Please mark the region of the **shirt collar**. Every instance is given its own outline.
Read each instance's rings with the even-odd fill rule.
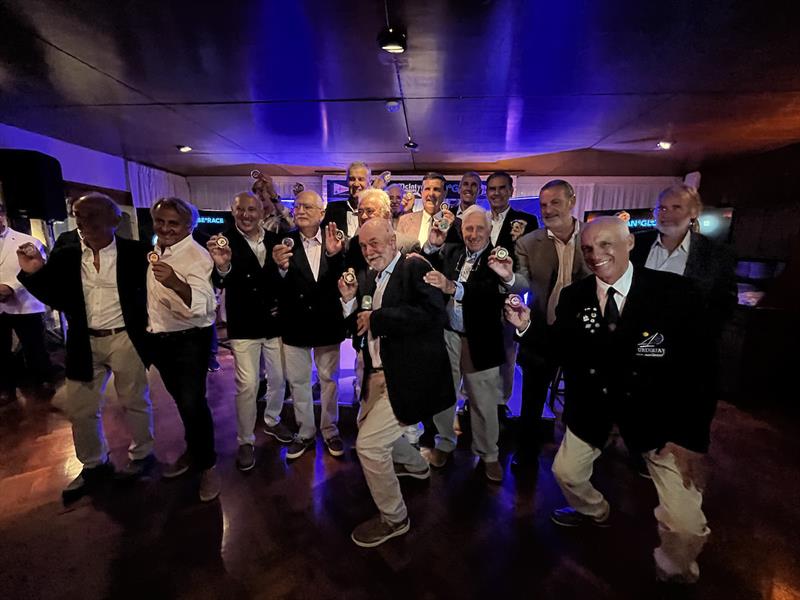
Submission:
[[[395,267],[401,256],[401,252],[397,251],[394,257],[387,267],[378,274],[376,281],[382,279],[391,275]]]
[[[322,242],[321,227],[319,227],[316,233],[313,237],[307,238],[304,234],[300,233],[301,239],[304,244],[309,244],[312,240],[316,240],[321,246]]]
[[[486,249],[490,245],[487,240],[487,244],[480,250],[476,252],[471,252],[465,245],[466,259],[467,261],[474,262],[478,260],[478,259]]]
[[[508,205],[506,209],[501,212],[496,216],[492,212],[492,220],[495,221],[503,221],[510,209],[510,204]]]
[[[116,250],[116,237],[113,237],[111,243],[106,246],[98,251],[101,253],[105,253],[109,251]],[[86,253],[88,251],[93,253],[92,249],[87,246],[82,238],[79,238],[82,251],[82,253]]]
[[[193,239],[191,233],[175,244],[166,248],[162,250],[161,246],[157,242],[156,247],[156,252],[164,256],[168,250],[171,255],[176,254],[180,252],[184,249],[189,247],[193,243]]]
[[[577,220],[573,216],[572,220],[573,224],[573,231],[569,239],[566,243],[568,244],[574,241],[577,237],[579,233],[579,226]],[[558,239],[549,228],[546,228],[546,233],[547,237],[554,240]]]
[[[613,287],[616,292],[625,298],[629,293],[632,282],[633,273],[634,269],[633,265],[630,261],[628,267],[623,275],[615,282],[611,284],[603,282],[600,278],[596,277],[597,288],[599,297],[605,297],[609,287]]]
[[[257,244],[261,244],[264,239],[264,231],[263,227],[259,227],[259,233],[258,237],[256,241]],[[240,233],[245,240],[252,243],[252,239],[249,236],[236,226],[236,230]]]
[[[6,228],[1,232],[0,233],[0,239],[4,239],[8,236],[10,231],[10,227],[6,226]]]
[[[690,247],[691,230],[687,230],[686,234],[676,250],[680,250],[687,254],[688,254]],[[665,249],[661,241],[661,236],[660,232],[657,236],[655,243]]]

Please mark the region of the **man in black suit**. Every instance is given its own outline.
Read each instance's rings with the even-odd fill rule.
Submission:
[[[535,215],[516,210],[510,207],[510,200],[514,192],[512,176],[503,170],[490,174],[486,181],[487,198],[490,206],[492,219],[491,240],[494,247],[506,248],[516,265],[515,243],[521,236],[538,228],[538,221]],[[512,328],[506,327],[504,331],[504,344],[506,360],[501,369],[503,380],[503,395],[498,407],[498,414],[503,423],[511,417],[507,404],[513,392],[517,348]]]
[[[360,246],[372,273],[363,288],[340,279],[338,284],[344,312],[350,320],[350,326],[364,348],[365,372],[358,422],[359,429],[356,448],[372,496],[381,514],[361,524],[352,532],[351,539],[361,547],[374,547],[409,530],[410,522],[397,477],[428,478],[431,473],[424,459],[403,435],[403,425],[415,423],[456,402],[441,328],[447,322],[441,292],[424,283],[423,276],[430,271],[429,263],[418,258],[404,258],[397,249],[394,232],[388,219],[373,219],[366,222],[360,229]]]
[[[299,432],[287,450],[287,459],[297,459],[314,445],[316,432],[311,390],[312,350],[321,385],[321,428],[324,441],[330,454],[336,457],[344,455],[344,446],[338,431],[338,388],[340,345],[345,336],[344,320],[341,311],[337,282],[345,267],[343,241],[336,238],[336,225],[331,221],[325,229],[320,226],[326,211],[324,201],[315,191],[303,191],[295,199],[295,219],[297,230],[290,232],[282,242],[273,248],[272,256],[281,279],[279,289],[279,311],[283,325],[283,339],[286,376],[290,385]],[[289,239],[292,246],[283,243]]]
[[[119,402],[123,407],[132,439],[128,452],[129,462],[120,474],[130,477],[141,475],[153,462],[153,421],[145,368],[150,365],[150,354],[146,338],[147,312],[146,296],[147,244],[114,236],[122,212],[112,199],[95,191],[77,200],[73,206],[78,230],[61,234],[46,264],[34,245],[23,245],[17,252],[21,271],[17,279],[35,296],[65,315],[69,324],[66,346],[66,381],[60,406],[71,422],[76,456],[83,465],[81,473],[63,490],[67,499],[88,489],[113,471],[103,430],[101,414],[105,387],[112,372]]]
[[[486,477],[493,482],[503,481],[503,470],[498,460],[498,443],[499,429],[497,407],[502,398],[502,380],[500,370],[505,361],[502,309],[507,288],[501,274],[513,280],[509,257],[504,260],[509,264],[505,270],[494,254],[490,240],[491,223],[489,212],[473,204],[462,214],[461,223],[463,243],[444,243],[445,234],[433,227],[424,250],[435,269],[425,275],[425,281],[443,292],[446,296],[448,319],[444,334],[454,386],[459,388],[463,379],[469,399],[473,451],[482,461]],[[456,433],[454,429],[455,404],[435,415],[433,421],[437,428],[436,446],[426,454],[430,464],[442,468],[456,445]]]
[[[235,372],[238,449],[236,463],[240,470],[247,471],[255,467],[254,430],[257,411],[256,402],[260,376],[260,363],[264,362],[268,384],[264,414],[264,432],[282,443],[290,443],[294,437],[280,418],[285,389],[280,324],[277,309],[277,294],[279,281],[268,257],[277,241],[277,235],[262,230],[263,206],[254,195],[244,192],[234,197],[231,211],[236,224],[221,235],[213,235],[206,244],[215,266],[211,279],[216,287],[225,290],[228,320],[227,331],[236,367]]]
[[[552,512],[552,520],[560,526],[573,527],[584,525],[609,526],[610,505],[590,482],[594,462],[599,456],[615,423],[628,447],[644,456],[660,500],[655,510],[661,544],[654,552],[657,576],[662,581],[690,583],[696,581],[700,573],[696,560],[709,533],[702,510],[702,469],[709,442],[709,429],[714,410],[714,399],[703,393],[698,381],[705,336],[697,334],[698,312],[692,286],[684,277],[633,267],[628,258],[634,241],[624,222],[614,217],[597,218],[582,229],[581,246],[586,264],[594,274],[564,289],[557,308],[553,337],[558,358],[564,370],[566,396],[563,419],[567,430],[553,464],[554,474],[570,506]],[[517,311],[507,306],[506,316],[522,333],[526,344],[531,312],[524,306]]]
[[[334,222],[337,228],[345,233],[349,239],[357,234],[359,228],[357,211],[358,203],[358,194],[364,190],[370,187],[371,177],[371,170],[365,162],[356,161],[349,165],[347,171],[347,178],[349,198],[345,201],[335,201],[328,204],[325,211],[325,219],[322,227],[327,227],[328,223]]]
[[[695,188],[682,184],[669,187],[660,193],[653,212],[656,220],[656,230],[636,234],[636,244],[631,254],[631,261],[635,266],[670,272],[687,277],[694,282],[701,297],[706,311],[704,322],[712,339],[718,338],[721,328],[731,315],[737,302],[735,274],[735,257],[730,248],[714,241],[693,229],[702,210],[702,204],[699,194]]]

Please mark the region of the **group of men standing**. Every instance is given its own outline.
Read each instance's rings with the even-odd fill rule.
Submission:
[[[299,192],[291,215],[264,180],[232,199],[233,226],[201,246],[191,238],[198,210],[177,197],[159,199],[152,208],[156,247],[115,237],[120,209],[103,194],[89,194],[74,204],[78,230],[61,236],[46,262],[29,240],[17,249],[20,272],[17,279],[34,297],[63,312],[68,319],[67,384],[62,407],[72,423],[76,454],[85,467],[64,493],[79,492],[111,473],[101,417],[104,387],[111,372],[132,434],[128,463],[116,476],[134,478],[153,466],[153,424],[145,368],[155,364],[176,403],[185,428],[186,452],[162,472],[174,478],[192,469],[200,474],[199,498],[208,501],[219,495],[213,422],[206,397],[205,380],[215,309],[214,287],[225,290],[229,337],[236,368],[237,467],[245,472],[255,466],[256,399],[263,372],[268,381],[262,431],[287,446],[286,458],[297,459],[314,447],[317,430],[312,401],[312,363],[316,365],[321,391],[320,431],[327,451],[336,458],[346,452],[338,427],[339,345],[349,337],[357,351],[360,406],[356,450],[379,515],[358,526],[351,535],[356,544],[370,548],[409,531],[410,522],[398,478],[427,479],[432,467],[443,468],[456,446],[456,392],[462,388],[468,401],[473,449],[489,482],[503,481],[498,447],[499,429],[517,360],[523,369],[522,413],[515,465],[538,464],[542,408],[557,368],[564,372],[566,432],[552,468],[570,506],[553,512],[552,521],[561,526],[608,526],[609,505],[589,481],[593,465],[615,425],[631,451],[643,456],[660,498],[656,513],[662,542],[655,554],[658,576],[666,580],[695,581],[699,573],[695,560],[708,534],[702,511],[701,464],[714,407],[714,386],[699,377],[697,348],[712,348],[724,315],[732,306],[732,262],[724,251],[690,228],[701,207],[696,191],[681,185],[660,195],[655,211],[659,231],[636,245],[622,220],[605,217],[584,225],[572,216],[576,194],[568,182],[554,179],[541,189],[542,230],[535,216],[510,208],[514,180],[503,171],[485,179],[489,211],[476,204],[483,182],[476,172],[463,175],[458,207],[444,207],[446,179],[432,172],[422,178],[422,211],[412,212],[413,200],[396,184],[377,190],[366,163],[353,163],[348,170],[349,200],[328,204],[314,191]],[[437,430],[435,446],[420,452],[412,432],[420,421],[431,421]],[[280,419],[286,383],[290,388],[297,430],[293,431]]]

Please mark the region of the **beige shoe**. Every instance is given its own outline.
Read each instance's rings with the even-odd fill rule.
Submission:
[[[494,461],[490,462],[483,462],[484,466],[485,474],[488,480],[494,482],[502,482],[504,474],[503,473],[503,469],[499,462],[500,461]]]
[[[199,492],[199,497],[202,502],[209,502],[217,498],[220,492],[220,481],[219,476],[214,467],[202,471]]]

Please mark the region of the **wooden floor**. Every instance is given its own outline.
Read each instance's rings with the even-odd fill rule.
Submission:
[[[192,479],[162,480],[157,469],[151,477],[128,486],[112,485],[65,508],[59,491],[81,469],[73,454],[69,424],[44,399],[28,396],[0,413],[0,590],[3,599],[188,598],[309,598],[364,599],[390,598],[424,600],[462,598],[643,599],[668,597],[800,599],[800,430],[796,420],[770,415],[753,416],[723,402],[714,426],[714,473],[705,505],[713,535],[701,558],[702,581],[689,593],[659,589],[654,583],[650,553],[657,541],[652,513],[656,500],[652,483],[633,474],[619,454],[611,451],[597,462],[596,481],[612,503],[615,525],[606,530],[563,530],[551,524],[548,513],[564,503],[550,471],[555,445],[545,448],[538,473],[518,477],[509,470],[501,487],[486,484],[463,440],[452,464],[426,481],[402,482],[412,521],[411,533],[372,550],[359,549],[348,539],[353,526],[376,513],[354,453],[334,460],[319,442],[315,451],[288,465],[282,447],[258,432],[256,469],[243,475],[233,465],[236,448],[232,358],[221,350],[222,371],[209,375],[209,395],[213,408],[223,489],[219,502],[200,504]],[[152,374],[157,456],[163,462],[176,458],[182,450],[182,430],[175,407],[156,374]],[[105,422],[115,464],[125,464],[126,434],[112,395]],[[345,440],[352,445],[355,435],[353,410],[343,406],[341,418]],[[507,463],[513,435],[507,432],[502,460]],[[342,385],[343,398],[350,398],[351,387]]]

